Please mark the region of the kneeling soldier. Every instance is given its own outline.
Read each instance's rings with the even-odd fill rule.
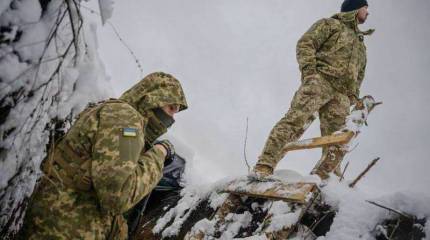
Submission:
[[[83,111],[69,131],[51,150],[43,165],[42,169],[45,174],[33,196],[26,215],[21,236],[24,239],[127,239],[127,225],[123,215],[150,192],[157,184],[163,174],[164,161],[174,154],[173,146],[167,141],[153,142],[174,123],[173,115],[187,108],[185,96],[179,81],[169,74],[159,72],[150,74],[126,92],[118,99],[111,99],[91,106]]]

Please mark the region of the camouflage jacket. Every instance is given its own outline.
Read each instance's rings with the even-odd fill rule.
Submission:
[[[364,78],[367,59],[366,58],[366,48],[364,42],[364,35],[372,34],[374,30],[363,32],[358,29],[357,10],[352,12],[339,13],[329,18],[319,20],[302,36],[297,45],[297,58],[303,79],[312,75],[319,74],[330,82],[335,89],[344,94],[350,96],[352,95],[359,96],[359,89]]]
[[[164,157],[163,153],[157,148],[145,146],[145,133],[151,109],[168,104],[180,104],[180,110],[186,109],[187,105],[183,91],[179,82],[170,75],[162,73],[155,73],[148,76],[122,95],[119,100],[109,100],[95,105],[84,110],[62,140],[56,145],[53,151],[48,157],[43,170],[46,174],[39,187],[34,194],[25,219],[22,238],[28,239],[126,239],[127,227],[122,215],[137,203],[154,188],[162,176]],[[52,159],[52,164],[47,163]]]

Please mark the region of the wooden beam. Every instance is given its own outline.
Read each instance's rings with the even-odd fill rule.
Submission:
[[[283,148],[283,152],[284,154],[290,151],[297,150],[305,149],[309,149],[321,147],[329,145],[340,144],[347,144],[354,137],[354,133],[351,131],[346,132],[320,137],[312,138],[289,143]]]
[[[291,183],[280,181],[273,181],[268,184],[270,182],[258,181],[251,181],[247,179],[241,179],[230,182],[223,190],[223,192],[239,195],[275,200],[281,200],[289,202],[304,203],[306,202],[308,194],[309,194],[317,190],[317,187],[315,183],[297,182],[299,183]]]

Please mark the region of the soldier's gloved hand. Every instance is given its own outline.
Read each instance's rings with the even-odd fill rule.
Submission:
[[[160,140],[162,141],[157,141],[154,143],[154,147],[156,145],[161,145],[166,151],[165,161],[168,160],[173,159],[173,158],[175,155],[175,150],[173,145],[170,141],[166,140]]]
[[[273,174],[273,168],[267,165],[261,164],[256,164],[253,170],[253,173],[255,176],[256,177],[260,179],[260,178],[264,178]]]

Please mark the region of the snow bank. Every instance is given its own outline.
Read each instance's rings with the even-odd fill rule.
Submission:
[[[295,224],[299,219],[301,211],[297,210],[292,210],[289,205],[285,202],[281,201],[274,201],[268,212],[268,214],[272,215],[272,220],[269,226],[265,231],[272,232],[278,231],[291,226]]]
[[[370,200],[391,208],[405,212],[416,216],[420,218],[425,217],[430,218],[430,196],[422,193],[414,193],[410,192],[396,193],[391,194],[380,197],[376,197],[358,189],[353,189],[349,188],[347,182],[339,183],[335,178],[331,178],[332,180],[322,189],[324,197],[329,204],[337,208],[338,211],[330,230],[325,237],[318,238],[318,240],[327,239],[327,240],[374,239],[371,233],[382,220],[391,217],[389,211],[370,204],[365,200]],[[430,237],[429,232],[430,229],[427,221],[426,229],[427,239]]]
[[[354,239],[373,240],[376,227],[384,220],[395,216],[386,210],[368,203],[366,200],[370,200],[391,208],[411,214],[421,218],[430,218],[430,196],[411,192],[400,192],[382,196],[376,196],[372,193],[368,193],[359,188],[350,188],[347,181],[339,182],[334,175],[326,182],[322,183],[317,176],[302,176],[294,171],[286,170],[278,170],[273,177],[286,182],[314,182],[320,184],[323,199],[336,210],[336,215],[329,231],[326,235],[318,238],[318,240],[345,240]],[[212,209],[217,210],[227,198],[227,194],[219,194],[220,190],[224,189],[232,179],[226,179],[211,185],[196,185],[185,188],[181,193],[181,198],[177,206],[172,208],[158,220],[153,232],[159,234],[163,237],[169,237],[176,236],[181,229],[182,225],[202,201],[208,200]],[[238,234],[239,230],[248,227],[252,220],[252,214],[246,211],[239,214],[228,213],[224,224],[220,226],[217,217],[209,220],[210,216],[195,223],[189,232],[195,236],[199,233],[204,233],[207,239],[232,239]],[[288,204],[282,201],[268,201],[261,204],[253,202],[252,207],[255,213],[257,208],[271,216],[271,221],[261,224],[254,233],[256,235],[239,239],[266,239],[262,230],[263,224],[266,233],[283,229],[297,223],[300,216],[298,209],[294,209]],[[292,239],[303,239],[309,235],[299,232]],[[429,240],[430,229],[428,221],[424,230]],[[221,232],[221,236],[213,237],[216,232]],[[264,185],[270,185],[270,182],[265,182]]]
[[[187,220],[190,215],[197,207],[201,202],[209,199],[210,206],[214,209],[217,209],[225,200],[228,194],[217,194],[225,185],[228,180],[223,180],[210,185],[190,185],[181,191],[181,198],[175,207],[171,209],[160,218],[157,221],[156,225],[153,229],[153,233],[160,234],[164,237],[174,236],[178,234],[181,228],[183,223]],[[210,223],[200,223],[200,225],[206,226]],[[166,225],[173,221],[173,223],[169,226]]]

